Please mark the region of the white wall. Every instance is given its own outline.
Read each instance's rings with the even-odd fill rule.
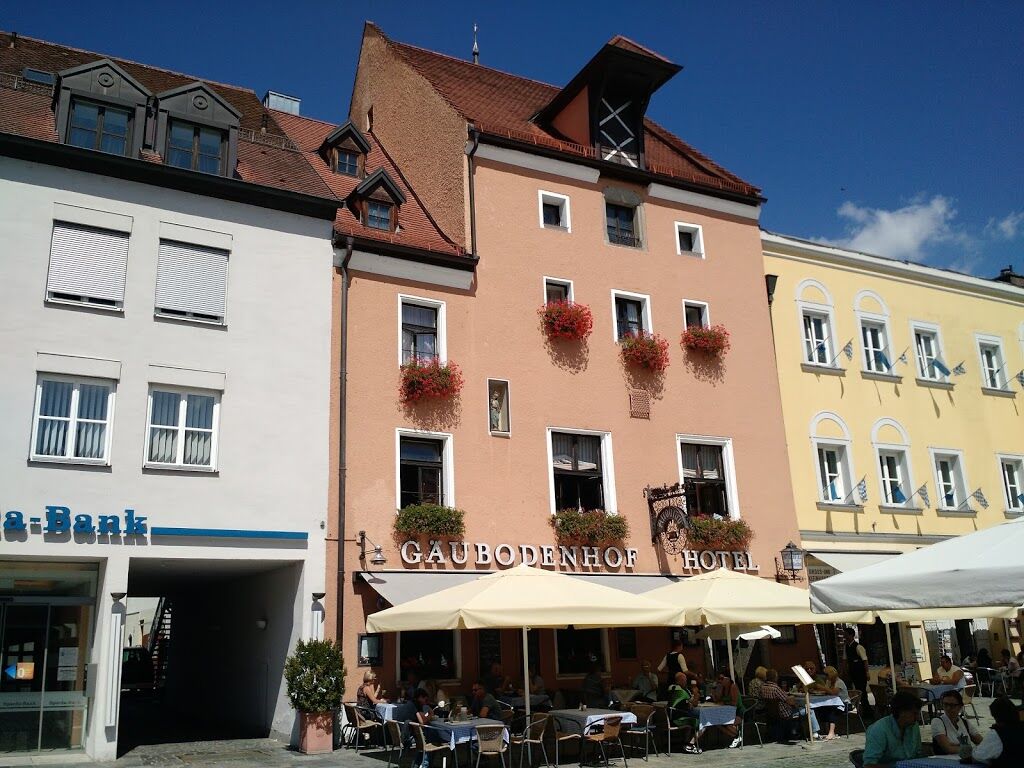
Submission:
[[[280,541],[167,539],[47,535],[38,530],[0,538],[0,557],[52,559],[71,557],[100,561],[104,567],[91,660],[101,664],[87,750],[98,759],[112,759],[116,735],[102,728],[107,665],[103,651],[109,642],[110,591],[125,591],[132,557],[231,559],[303,562],[294,613],[304,622],[294,633],[307,635],[309,592],[325,590],[324,523],[327,513],[332,246],[330,222],[22,161],[0,158],[0,459],[0,515],[11,509],[42,518],[45,504],[70,506],[72,513],[119,514],[131,507],[152,526],[292,531],[309,533],[306,545],[283,546]],[[85,467],[29,462],[32,419],[39,352],[119,360],[110,467]],[[133,217],[123,313],[48,305],[44,301],[55,202]],[[223,374],[217,474],[143,470],[148,390],[152,364]],[[161,221],[231,235],[226,328],[153,318],[158,235]]]

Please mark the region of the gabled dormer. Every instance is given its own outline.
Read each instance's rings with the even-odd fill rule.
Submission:
[[[235,169],[240,113],[231,105],[205,84],[199,81],[157,94],[157,118],[154,149],[162,155],[166,165],[222,176],[232,177]]]
[[[598,158],[636,168],[645,168],[643,120],[652,94],[682,68],[657,54],[621,36],[617,36],[606,44],[562,90],[533,118],[536,123],[575,143],[593,148]]]
[[[149,91],[114,62],[105,58],[59,72],[54,93],[54,106],[57,132],[62,143],[123,156],[138,157],[143,145],[146,129],[146,106],[151,95]]]
[[[361,178],[365,175],[365,163],[366,157],[370,150],[370,144],[352,122],[348,121],[326,137],[319,150],[320,154],[333,171],[340,174]]]
[[[395,232],[398,227],[398,215],[401,205],[405,203],[406,199],[402,191],[384,169],[378,169],[363,180],[349,196],[346,203],[354,215],[367,227],[385,232]]]

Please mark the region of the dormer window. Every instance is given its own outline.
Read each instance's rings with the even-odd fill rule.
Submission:
[[[370,152],[370,144],[363,135],[350,121],[334,130],[325,138],[321,145],[319,152],[325,161],[335,173],[359,178],[363,176],[366,155]]]
[[[205,127],[178,120],[171,120],[165,156],[168,165],[221,176],[225,147],[225,132],[217,129]]]
[[[372,228],[389,232],[392,228],[392,220],[393,204],[375,200],[369,200],[367,204],[367,225]]]
[[[335,171],[340,174],[356,177],[359,175],[359,153],[343,148],[336,149],[336,156]]]
[[[129,110],[72,98],[68,144],[124,156],[128,147],[129,131],[131,116]]]
[[[378,169],[361,182],[352,192],[346,203],[355,217],[367,227],[378,231],[393,232],[397,230],[399,209],[406,199],[402,191],[384,169]]]

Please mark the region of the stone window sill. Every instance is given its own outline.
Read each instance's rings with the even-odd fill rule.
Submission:
[[[845,369],[841,367],[807,363],[802,363],[801,366],[802,371],[819,375],[824,375],[844,377],[846,373]]]
[[[860,512],[864,512],[864,506],[856,504],[847,504],[822,502],[818,501],[816,505],[817,509],[824,511]]]
[[[924,509],[920,507],[914,507],[899,505],[895,505],[879,504],[879,511],[886,514],[896,514],[919,515],[923,515]]]
[[[918,377],[915,381],[919,386],[949,391],[954,390],[955,386],[952,382],[940,381],[937,380],[925,379]]]
[[[863,379],[876,381],[887,382],[898,384],[902,383],[903,377],[895,374],[888,374],[862,370],[860,375]]]
[[[996,388],[982,387],[981,390],[984,395],[1013,399],[1016,397],[1016,392],[1009,389]]]
[[[936,510],[938,516],[945,517],[977,517],[977,511],[969,508],[968,509],[944,508],[941,507]]]

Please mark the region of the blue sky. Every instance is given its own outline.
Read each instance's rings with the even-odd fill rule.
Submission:
[[[1009,263],[1024,273],[1024,2],[766,2],[452,2],[436,3],[369,0],[362,2],[177,1],[160,7],[108,0],[99,14],[81,3],[36,1],[0,5],[0,28],[253,88],[261,94],[269,88],[300,95],[304,114],[339,121],[347,110],[363,21],[371,18],[395,39],[468,58],[474,21],[479,22],[482,64],[563,85],[609,37],[621,32],[683,65],[685,69],[655,95],[648,114],[730,169],[763,189],[768,200],[761,223],[767,229],[990,276]]]

